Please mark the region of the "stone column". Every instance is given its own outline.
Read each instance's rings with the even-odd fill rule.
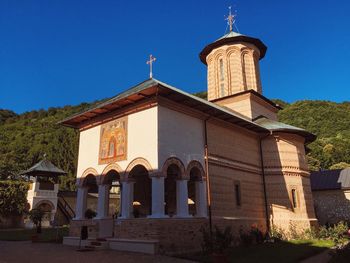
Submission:
[[[85,214],[87,202],[87,198],[88,188],[86,187],[78,187],[77,193],[76,210],[76,215],[74,219],[75,220],[81,220],[85,219]]]
[[[196,181],[195,183],[196,201],[196,216],[199,217],[207,217],[207,203],[206,186],[206,182],[204,181]]]
[[[176,217],[190,217],[189,213],[188,200],[188,180],[177,180],[176,183]]]
[[[121,205],[121,217],[119,218],[124,218],[124,219],[133,217],[132,216],[132,212],[133,192],[133,183],[135,182],[126,181],[122,182],[122,189],[121,193],[122,195],[121,200],[122,204]]]
[[[155,176],[151,178],[152,182],[152,214],[147,217],[151,218],[163,218],[167,217],[169,216],[165,215],[164,206],[164,177],[159,177]]]
[[[98,199],[97,212],[97,216],[94,218],[99,219],[108,218],[109,206],[109,195],[110,185],[106,184],[102,184],[98,186]]]

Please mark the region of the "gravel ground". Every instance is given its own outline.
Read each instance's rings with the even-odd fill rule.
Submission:
[[[31,241],[0,241],[0,263],[20,262],[27,263],[39,263],[43,262],[58,263],[91,263],[95,262],[102,263],[111,263],[120,262],[124,263],[135,262],[139,263],[148,262],[190,263],[194,261],[189,261],[170,257],[157,255],[155,256],[138,253],[121,252],[110,250],[104,250],[81,252],[76,251],[77,247],[65,246],[61,244],[47,243],[31,243]]]

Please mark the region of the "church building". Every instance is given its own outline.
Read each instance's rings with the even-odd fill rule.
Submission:
[[[263,95],[263,88],[260,78],[259,61],[264,58],[267,48],[261,40],[234,32],[231,23],[230,32],[205,47],[200,53],[199,58],[207,67],[207,80],[208,100],[201,99],[152,77],[94,107],[63,120],[60,124],[79,130],[80,134],[77,176],[77,192],[76,217],[71,221],[70,235],[64,242],[70,244],[79,237],[81,226],[89,226],[89,237],[104,238],[111,248],[133,250],[133,244],[156,244],[158,253],[174,253],[200,249],[202,235],[199,228],[211,225],[222,227],[231,226],[236,235],[241,231],[250,231],[252,224],[265,232],[275,226],[287,232],[291,229],[301,231],[316,223],[308,169],[305,154],[305,145],[313,141],[316,136],[304,130],[278,121],[277,113],[281,108]],[[89,192],[98,193],[97,215],[92,219],[86,218],[87,204],[86,199]],[[116,211],[109,210],[109,194],[115,187],[120,193],[120,202]]]

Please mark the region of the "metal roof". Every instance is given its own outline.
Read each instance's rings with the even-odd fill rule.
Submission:
[[[148,98],[163,97],[201,112],[205,114],[242,127],[258,133],[262,133],[266,134],[271,131],[280,131],[298,134],[305,138],[307,143],[315,140],[316,136],[303,129],[261,117],[254,121],[252,121],[246,117],[226,107],[218,105],[183,91],[168,84],[152,78],[145,81],[123,92],[116,96],[86,110],[63,120],[59,123],[69,127],[79,128],[89,121],[100,115],[128,106]]]
[[[326,170],[320,171],[314,171],[310,173],[311,188],[313,191],[322,190],[333,190],[346,189],[350,188],[350,168],[345,168],[347,169]]]
[[[184,105],[208,115],[237,125],[257,132],[267,133],[268,130],[237,113],[233,111],[183,91],[153,78],[145,81],[106,101],[80,113],[74,115],[61,121],[60,124],[70,127],[79,128],[81,124],[92,119],[97,116],[102,115],[106,113],[132,104],[144,100],[144,99],[158,96],[163,97]]]
[[[313,141],[317,138],[316,137],[315,135],[301,128],[290,125],[284,123],[269,119],[263,116],[262,116],[258,118],[254,121],[254,122],[267,129],[271,131],[278,131],[296,134],[298,134],[305,138],[306,142],[308,143]]]
[[[232,31],[227,34],[226,34],[212,43],[208,45],[200,52],[199,56],[201,61],[205,64],[207,64],[206,59],[207,55],[214,49],[216,48],[224,45],[237,43],[242,42],[250,43],[256,46],[260,51],[260,59],[261,59],[265,56],[267,49],[267,48],[263,42],[259,39],[240,34]]]
[[[56,176],[63,175],[67,174],[67,173],[54,165],[49,161],[49,160],[45,159],[39,162],[27,170],[21,173],[21,175],[36,176]]]

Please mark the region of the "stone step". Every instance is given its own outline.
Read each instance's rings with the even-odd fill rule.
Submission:
[[[159,241],[157,240],[145,240],[129,239],[109,238],[107,240],[109,244],[109,248],[113,250],[123,251],[136,252],[144,253],[149,254],[153,254],[153,255],[158,253]]]

